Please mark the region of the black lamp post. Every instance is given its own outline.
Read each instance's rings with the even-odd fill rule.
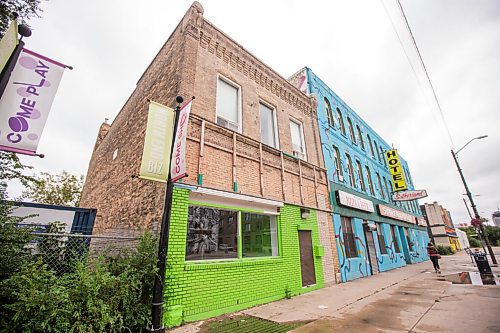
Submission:
[[[460,175],[466,191],[466,195],[467,195],[471,204],[474,214],[475,219],[480,219],[480,216],[476,206],[473,200],[473,197],[469,189],[461,169],[458,161],[457,154],[473,141],[477,139],[482,139],[487,137],[487,135],[481,135],[483,136],[476,137],[472,139],[456,152],[451,149],[451,153],[453,157]],[[482,234],[492,260],[493,264],[497,265],[497,262],[486,233],[484,227],[482,223],[480,223],[479,228]]]

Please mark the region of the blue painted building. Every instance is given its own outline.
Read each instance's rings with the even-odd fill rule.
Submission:
[[[317,100],[317,117],[323,155],[330,185],[330,195],[333,211],[333,220],[342,282],[393,269],[428,259],[426,247],[429,240],[417,201],[392,201],[393,186],[384,152],[393,149],[357,114],[314,73],[306,67],[293,76],[290,81],[306,94],[314,94]],[[407,162],[399,156],[408,190],[414,189],[413,183]]]

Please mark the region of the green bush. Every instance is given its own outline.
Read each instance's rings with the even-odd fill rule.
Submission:
[[[66,260],[64,265],[73,265],[68,272],[62,274],[45,262],[43,254],[35,256],[9,277],[0,282],[0,297],[4,302],[0,308],[0,332],[139,332],[150,323],[153,281],[156,273],[156,255],[157,239],[147,232],[141,239],[136,249],[132,250],[115,249],[112,254],[84,255],[70,263]],[[59,260],[65,260],[63,256]]]
[[[481,248],[482,246],[481,242],[475,238],[469,238],[470,249],[471,248]]]
[[[437,245],[437,249],[439,254],[442,255],[450,255],[454,254],[454,252],[450,246]]]

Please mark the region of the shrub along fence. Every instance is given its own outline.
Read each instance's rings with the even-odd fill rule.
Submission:
[[[157,237],[147,232],[140,238],[109,236],[89,236],[65,233],[56,222],[43,231],[30,227],[20,227],[11,221],[0,221],[0,332],[140,332],[149,324],[152,298],[152,287],[156,270]],[[93,251],[93,242],[99,242],[99,252]]]

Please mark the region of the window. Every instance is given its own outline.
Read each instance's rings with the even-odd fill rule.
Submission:
[[[383,232],[383,224],[379,223],[378,225],[377,232],[377,236],[379,245],[380,253],[383,254],[387,254],[387,250],[386,246],[385,239]]]
[[[364,151],[365,147],[364,142],[361,130],[359,126],[360,125],[356,125],[356,126],[358,137],[360,144],[361,147]]]
[[[338,180],[343,182],[344,180],[342,168],[339,151],[337,147],[333,146],[334,160],[334,165],[336,169],[336,171],[335,171],[338,178]]]
[[[393,241],[396,254],[400,252],[400,248],[398,239],[396,235],[397,231],[396,226],[393,225],[390,227]]]
[[[371,195],[374,196],[374,189],[373,185],[372,178],[370,170],[368,166],[365,166],[367,174],[368,183]]]
[[[373,141],[374,145],[375,145],[376,153],[377,156],[376,156],[379,162],[381,161],[380,157],[380,153],[377,145],[375,141]]]
[[[373,147],[372,142],[372,141],[369,135],[367,135],[367,139],[369,143],[371,154],[373,158],[375,156]]]
[[[238,212],[236,211],[194,206],[189,206],[188,211],[188,229],[186,243],[186,260],[196,260],[219,259],[238,258],[237,242],[238,230]]]
[[[349,178],[351,187],[355,188],[354,172],[353,170],[352,161],[350,155],[346,153],[347,163]]]
[[[351,140],[355,145],[356,143],[356,139],[355,137],[353,125],[351,120],[348,116],[347,118],[349,131],[351,139]]]
[[[385,195],[383,190],[380,176],[378,172],[377,171],[376,175],[379,188],[379,194],[382,199],[385,200]]]
[[[241,123],[240,88],[230,82],[230,81],[221,77],[218,78],[216,104],[217,102],[217,124],[226,128],[236,131],[240,131]]]
[[[248,257],[277,256],[278,254],[276,217],[251,213],[242,212],[241,219],[242,217],[242,257]]]
[[[340,126],[341,131],[343,135],[346,135],[346,131],[343,119],[343,117],[342,113],[339,108],[336,108],[337,112],[338,121]]]
[[[358,176],[360,189],[364,192],[366,191],[366,185],[365,187],[364,177],[361,164],[360,161],[356,160],[357,167],[358,171]]]
[[[278,144],[277,136],[275,116],[275,110],[262,103],[259,103],[260,117],[261,141],[265,144],[274,148],[277,148],[277,142]]]
[[[341,216],[341,225],[343,233],[345,251],[347,259],[348,258],[353,258],[357,257],[357,252],[355,240],[355,236],[353,230],[352,223],[352,219],[349,217]]]
[[[392,194],[391,196],[392,190],[391,183],[388,179],[387,182],[387,188],[389,192],[388,195],[388,199],[389,201],[393,201],[392,198]]]
[[[408,228],[404,228],[405,236],[407,240],[408,246],[411,252],[412,250],[413,252],[413,247],[411,241],[408,230]]]
[[[386,191],[387,196],[387,200],[390,201],[390,197],[391,197],[389,188],[387,186],[387,181],[385,177],[383,177],[383,185]]]
[[[331,107],[331,106],[327,98],[324,98],[326,111],[327,115],[328,122],[329,126],[334,127],[335,127],[335,125],[333,113]]]
[[[382,161],[387,168],[387,164],[385,156],[384,149],[383,150],[382,146],[380,146],[381,163]]]
[[[305,149],[304,140],[303,128],[301,123],[294,120],[290,120],[290,126],[292,142],[293,154],[294,156],[304,160],[306,160],[306,153]]]
[[[186,260],[234,259],[238,257],[238,237],[242,238],[242,257],[251,257],[274,256],[278,256],[277,225],[275,216],[271,216],[245,212],[241,212],[241,222],[242,230],[239,229],[238,219],[239,211],[204,207],[190,205],[188,209],[188,227],[186,243]]]

